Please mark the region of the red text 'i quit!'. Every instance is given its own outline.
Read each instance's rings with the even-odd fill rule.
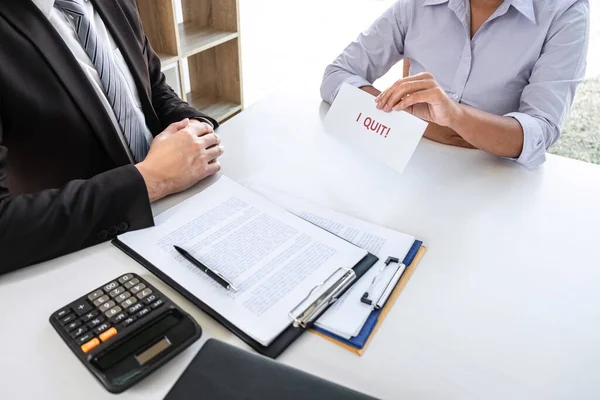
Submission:
[[[362,121],[362,125],[367,129],[387,138],[390,131],[390,128],[378,122],[371,117],[367,117]],[[356,120],[357,123],[361,123],[362,112],[361,114],[360,112]]]

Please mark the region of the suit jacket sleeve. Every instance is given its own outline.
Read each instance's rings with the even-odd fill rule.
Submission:
[[[211,117],[202,113],[179,98],[177,95],[167,83],[164,75],[161,70],[161,63],[159,58],[151,46],[146,36],[145,38],[145,47],[148,60],[150,80],[151,80],[152,100],[153,106],[164,128],[166,128],[169,124],[180,121],[185,118],[196,119],[206,119],[210,121],[216,129],[218,122]]]
[[[8,175],[7,160],[8,149],[3,144],[2,103],[0,87],[0,274],[66,254],[102,242],[128,230],[144,228],[153,225],[153,218],[144,181],[137,169],[131,165],[124,166],[105,172],[87,180],[70,181],[64,188],[43,191],[36,194],[13,196],[4,184]]]
[[[153,218],[143,178],[134,166],[129,165],[102,173],[88,180],[71,181],[64,188],[47,190],[31,195],[22,195],[11,198],[8,189],[0,185],[0,274],[50,259],[108,240],[125,231],[145,228],[153,225]],[[6,148],[0,147],[0,183],[6,178],[5,158]]]

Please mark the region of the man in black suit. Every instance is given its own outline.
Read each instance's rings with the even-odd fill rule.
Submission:
[[[0,273],[4,273],[106,241],[125,231],[153,226],[150,203],[170,194],[183,190],[221,169],[217,160],[223,150],[213,129],[218,123],[181,100],[165,82],[159,59],[145,37],[134,0],[0,0]]]

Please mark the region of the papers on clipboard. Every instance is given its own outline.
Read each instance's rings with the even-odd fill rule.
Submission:
[[[416,240],[413,236],[398,232],[310,203],[273,190],[261,187],[252,188],[299,217],[362,248],[379,257],[379,261],[332,306],[316,321],[316,326],[347,339],[358,335],[374,308],[377,304],[368,305],[360,301],[364,294],[368,290],[371,297],[379,300],[386,290],[390,288],[389,284],[395,276],[401,275],[405,268],[401,263],[392,263],[385,265],[388,257],[394,257],[402,261]],[[372,281],[377,277],[374,286]]]
[[[302,326],[306,320],[310,322],[331,303],[331,299],[345,290],[357,280],[354,268],[368,256],[367,252],[297,217],[224,176],[208,188],[158,216],[154,227],[121,235],[117,240],[129,250],[129,254],[144,264],[151,265],[233,325],[261,345],[267,346],[293,323]],[[174,245],[182,245],[204,263],[221,272],[235,283],[238,292],[227,291],[174,250]]]

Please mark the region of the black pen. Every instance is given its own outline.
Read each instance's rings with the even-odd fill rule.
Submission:
[[[217,271],[213,271],[191,255],[185,250],[175,245],[174,248],[185,258],[207,275],[215,281],[226,289],[236,292],[237,290],[231,281],[230,281]]]

